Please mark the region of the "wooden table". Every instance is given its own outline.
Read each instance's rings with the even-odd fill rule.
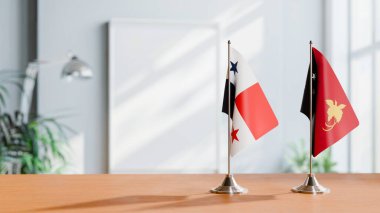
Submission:
[[[208,190],[222,182],[224,175],[28,175],[0,176],[0,212],[142,212],[232,212],[236,213],[247,212],[316,212],[320,213],[331,212],[380,212],[380,174],[317,174],[319,182],[331,189],[331,193],[326,195],[312,195],[291,193],[290,188],[303,182],[305,175],[285,174],[257,174],[253,175],[234,175],[239,184],[249,189],[249,193],[245,195],[233,195],[235,196],[210,194]]]

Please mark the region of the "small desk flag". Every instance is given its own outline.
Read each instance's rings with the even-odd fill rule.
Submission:
[[[222,111],[228,114],[228,81],[230,84],[230,116],[232,120],[231,139],[231,156],[233,156],[249,144],[257,140],[262,136],[278,125],[277,119],[261,87],[249,66],[239,52],[232,48],[231,47],[230,64],[230,82],[228,79],[228,74],[226,81],[224,95],[223,106]]]
[[[332,68],[322,53],[315,48],[312,48],[312,68],[313,73],[312,88],[312,105],[313,128],[312,153],[314,157],[338,141],[359,125],[359,122],[351,105]],[[310,120],[310,65],[301,107],[301,112],[307,116]]]

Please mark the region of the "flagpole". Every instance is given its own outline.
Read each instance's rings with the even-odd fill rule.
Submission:
[[[231,165],[231,116],[230,118],[231,112],[231,98],[230,78],[230,47],[231,43],[229,39],[228,42],[228,68],[227,72],[228,84],[228,176],[232,175],[231,174],[230,163]]]
[[[312,172],[312,162],[313,140],[313,127],[314,129],[313,122],[313,75],[313,59],[312,48],[313,43],[310,39],[309,45],[310,51],[309,49],[310,59],[310,72],[309,81],[310,87],[309,91],[310,105],[309,111],[310,110],[309,114],[310,124],[310,143],[309,164],[309,173],[306,178],[303,184],[300,185],[292,188],[291,190],[292,192],[310,194],[323,194],[328,193],[331,191],[327,188],[326,188],[318,183],[317,179],[313,173]],[[319,76],[315,76],[316,79]]]
[[[313,112],[312,114],[313,106],[313,87],[312,83],[313,77],[313,71],[312,48],[313,42],[310,40],[309,44],[310,64],[310,79],[309,77],[310,85],[310,110],[309,114],[310,120],[310,144],[309,163],[309,174],[311,177],[312,173],[312,149],[313,143],[312,145],[313,137]]]
[[[228,41],[228,67],[227,74],[228,82],[227,80],[228,94],[228,107],[227,105],[228,113],[228,165],[228,171],[221,185],[217,187],[210,190],[211,193],[222,194],[243,194],[248,192],[248,190],[238,185],[236,181],[231,173],[231,124],[231,120],[232,120],[230,116],[231,114],[231,97],[230,76],[230,49],[231,43],[229,39]]]

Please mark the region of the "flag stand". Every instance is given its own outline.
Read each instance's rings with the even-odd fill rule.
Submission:
[[[330,192],[330,189],[326,188],[319,184],[315,176],[312,172],[312,149],[313,143],[312,145],[313,135],[313,116],[312,109],[313,103],[312,105],[313,93],[312,80],[313,76],[313,72],[312,68],[313,68],[312,62],[313,64],[312,57],[312,41],[310,41],[310,80],[309,78],[310,84],[310,136],[310,145],[309,166],[309,174],[308,174],[306,179],[303,184],[292,188],[291,191],[294,192],[298,193],[315,194],[325,194]]]
[[[238,185],[230,171],[231,155],[231,142],[230,144],[231,138],[231,117],[230,119],[231,110],[230,99],[231,101],[230,92],[230,45],[231,43],[229,39],[228,42],[228,69],[227,73],[228,83],[228,172],[226,176],[221,185],[215,188],[210,190],[211,193],[222,194],[243,194],[248,192],[248,190]]]

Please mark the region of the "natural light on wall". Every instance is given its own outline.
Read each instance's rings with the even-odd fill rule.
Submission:
[[[344,86],[360,121],[359,127],[347,138],[348,142],[347,145],[341,143],[334,148],[334,152],[335,158],[338,162],[340,172],[379,172],[379,140],[379,136],[376,130],[379,126],[379,107],[380,107],[378,95],[380,91],[376,83],[380,81],[378,71],[380,59],[377,55],[380,47],[376,38],[380,38],[380,21],[379,16],[374,15],[379,12],[380,6],[379,1],[367,0],[360,1],[352,0],[329,1],[326,6],[329,12],[326,17],[327,29],[328,51],[332,58],[331,63],[339,68],[338,76],[345,80]]]

